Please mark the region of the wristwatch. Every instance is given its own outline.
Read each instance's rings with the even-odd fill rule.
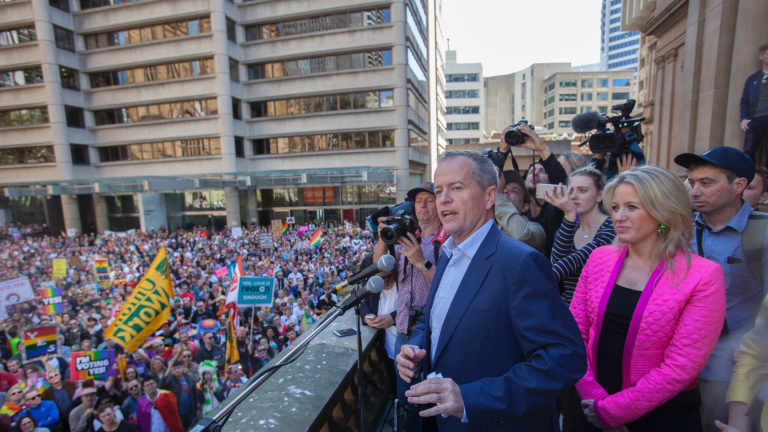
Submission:
[[[433,264],[428,260],[421,266],[420,271],[423,272],[423,273],[428,271],[432,268]]]

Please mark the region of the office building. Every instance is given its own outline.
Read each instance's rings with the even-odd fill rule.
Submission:
[[[445,111],[447,144],[450,145],[479,143],[483,136],[484,126],[483,112],[485,96],[481,63],[458,63],[457,58],[457,52],[449,49],[446,53],[445,71],[446,89],[445,93],[446,105]]]
[[[18,0],[0,3],[0,182],[7,199],[0,203],[11,220],[48,223],[52,228],[91,231],[188,227],[192,225],[237,226],[244,222],[264,224],[293,215],[298,223],[313,220],[360,222],[372,210],[401,200],[408,189],[430,177],[431,137],[430,76],[439,66],[430,67],[430,29],[435,20],[434,7],[428,9],[426,0],[373,1],[347,0],[275,0],[235,2],[222,0]]]
[[[638,68],[638,51],[640,40],[640,35],[638,31],[623,31],[622,26],[622,0],[603,0],[601,12],[601,70],[631,70],[636,72]]]

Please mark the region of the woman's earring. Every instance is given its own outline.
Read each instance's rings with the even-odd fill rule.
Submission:
[[[668,228],[665,224],[661,223],[660,223],[657,228],[656,232],[660,235],[664,235],[668,229]]]

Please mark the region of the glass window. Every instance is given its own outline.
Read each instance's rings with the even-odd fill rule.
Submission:
[[[630,95],[629,92],[616,92],[612,93],[612,99],[613,101],[617,101],[629,99]]]
[[[624,78],[620,78],[622,79],[613,79],[612,84],[613,87],[626,87],[630,86],[630,79]]]
[[[592,79],[582,79],[581,83],[581,87],[584,88],[592,88],[594,87],[594,83]]]
[[[274,23],[258,24],[245,27],[246,41],[270,39],[295,35],[336,30],[338,29],[364,27],[390,23],[390,8],[381,8],[347,12],[330,15],[318,16]]]
[[[79,81],[79,75],[77,70],[68,68],[63,66],[59,66],[59,70],[61,82],[62,87],[74,90],[80,90]]]
[[[231,19],[228,16],[226,19],[226,26],[227,36],[228,40],[234,43],[238,43],[237,42],[236,23]]]
[[[559,101],[561,102],[576,101],[577,99],[577,94],[573,93],[567,93],[565,94],[560,94],[559,97]]]
[[[580,98],[581,101],[592,101],[593,99],[593,93],[581,93]]]
[[[391,50],[376,50],[363,52],[343,54],[333,56],[296,59],[269,63],[251,64],[247,66],[249,79],[253,80],[304,75],[353,69],[370,68],[375,68],[392,65],[392,55]]]
[[[605,78],[600,78],[602,79],[598,79],[598,87],[603,88],[608,88],[609,86],[609,79]]]
[[[35,108],[30,108],[10,110],[4,110],[0,111],[0,127],[11,127],[28,126],[48,123],[49,120],[48,116],[47,107],[33,107]]]
[[[597,100],[600,101],[608,101],[610,96],[609,93],[605,92],[598,92],[597,95]]]
[[[603,114],[607,114],[608,112],[608,107],[606,106],[598,106],[598,112],[602,113]]]
[[[170,22],[148,26],[132,28],[117,31],[101,33],[97,33],[85,35],[86,49],[93,49],[130,44],[134,44],[156,40],[160,40],[168,38],[182,37],[202,33],[211,33],[210,17],[203,17],[189,20]]]
[[[3,30],[0,31],[0,46],[5,46],[16,45],[31,42],[37,40],[34,26]]]
[[[68,12],[70,11],[69,4],[69,0],[49,0],[49,5],[53,7],[57,8],[63,11]]]
[[[74,33],[70,30],[54,25],[53,27],[54,31],[55,43],[58,48],[70,51],[75,52]]]
[[[65,112],[66,122],[68,127],[85,128],[84,113],[83,108],[65,105]]]
[[[43,83],[43,76],[41,67],[30,67],[32,68],[14,70],[0,71],[0,88],[7,87],[15,87]]]
[[[581,106],[579,112],[583,114],[583,113],[592,112],[593,110],[594,109],[590,106]]]
[[[575,107],[560,107],[559,110],[559,114],[564,115],[576,114],[577,112],[577,108]]]
[[[578,86],[578,81],[576,80],[561,80],[559,83],[559,87],[563,88],[576,87]]]
[[[479,98],[479,90],[475,89],[468,90],[449,90],[445,92],[446,99],[469,98]]]
[[[479,122],[447,122],[447,130],[479,130]]]
[[[0,166],[11,165],[29,164],[48,163],[52,163],[56,162],[53,146],[34,146],[30,147],[22,147],[0,148]]]
[[[217,102],[216,98],[208,98],[200,100],[193,100],[127,107],[102,110],[95,110],[94,115],[95,121],[97,126],[101,125],[112,124],[133,123],[156,120],[169,120],[173,119],[202,117],[214,115],[218,115]]]

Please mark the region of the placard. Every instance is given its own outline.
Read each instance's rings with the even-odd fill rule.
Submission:
[[[225,267],[219,267],[215,272],[216,277],[220,279],[227,275],[228,273],[227,268]]]
[[[94,268],[97,278],[99,281],[99,285],[103,288],[107,287],[109,283],[110,278],[109,273],[109,267],[108,260],[104,258],[95,258],[94,261]]]
[[[43,288],[39,289],[38,291],[43,303],[42,307],[41,307],[44,314],[55,315],[64,312],[63,294],[60,288],[56,286],[54,282],[48,281],[41,284]]]
[[[52,263],[53,277],[54,279],[65,278],[67,275],[67,260],[64,258],[54,258]]]
[[[58,341],[57,336],[58,326],[49,326],[30,328],[23,331],[24,345],[24,356],[25,360],[35,359],[50,354],[56,354],[58,351]]]
[[[263,233],[259,235],[259,247],[262,249],[271,249],[274,247],[274,243],[272,234],[268,233]]]
[[[273,288],[274,280],[268,277],[252,276],[242,276],[239,281],[237,305],[260,306],[271,306],[273,298]]]
[[[0,282],[0,305],[3,305],[0,309],[0,318],[7,318],[7,306],[9,306],[34,299],[34,292],[27,277],[21,277],[19,278],[13,279]]]
[[[231,236],[236,239],[241,237],[243,232],[241,227],[233,227],[231,230]]]
[[[70,379],[73,381],[82,381],[90,379],[105,380],[110,376],[114,376],[114,371],[113,367],[114,361],[114,350],[101,350],[97,351],[73,352],[70,357]]]

